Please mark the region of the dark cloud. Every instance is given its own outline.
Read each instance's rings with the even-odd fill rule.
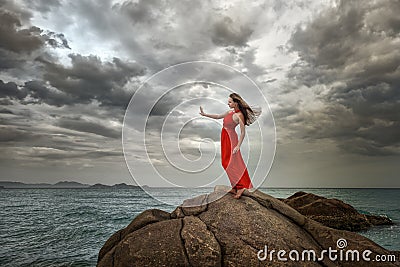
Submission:
[[[133,63],[125,62],[115,57],[112,62],[102,62],[100,58],[92,55],[88,56],[82,56],[78,54],[70,54],[72,66],[68,67],[56,63],[43,60],[42,62],[45,67],[44,80],[48,82],[53,87],[67,95],[73,96],[75,103],[88,103],[94,100],[99,101],[102,106],[114,106],[125,107],[131,97],[131,93],[122,88],[134,77],[144,75],[145,70],[137,64]]]
[[[0,105],[13,105],[13,102],[8,99],[3,99],[5,98],[1,99],[0,97]]]
[[[10,110],[5,108],[1,108],[0,111],[0,113],[5,114],[15,114]]]
[[[289,79],[296,82],[299,88],[302,84],[308,87],[323,85],[330,89],[316,96],[324,103],[325,107],[313,113],[298,114],[304,124],[295,126],[306,136],[310,138],[333,138],[342,149],[356,153],[370,155],[387,155],[400,153],[400,129],[399,124],[400,104],[400,53],[398,48],[399,18],[400,6],[396,0],[386,0],[377,2],[369,1],[340,1],[336,7],[330,8],[322,13],[303,29],[300,25],[292,36],[290,43],[292,51],[298,52],[300,59],[292,68],[288,74]]]
[[[46,33],[41,37],[45,37],[46,43],[50,45],[51,47],[56,48],[66,48],[71,49],[66,38],[65,38],[64,34],[60,33],[50,32],[50,31]]]
[[[81,103],[89,103],[94,100],[97,100],[101,106],[114,106],[123,108],[127,105],[132,93],[123,88],[132,78],[145,73],[144,69],[133,63],[125,62],[115,57],[112,62],[102,62],[97,56],[90,56],[86,57],[79,55],[70,55],[72,66],[66,67],[60,64],[40,58],[36,61],[42,62],[45,67],[43,74],[43,80],[26,81],[20,90],[15,82],[11,82],[5,83],[0,80],[0,97],[8,97],[22,100],[29,94],[32,99],[26,99],[20,103],[26,104],[33,103],[39,104],[44,103],[59,107],[65,105],[73,105]]]
[[[215,23],[212,27],[211,38],[214,44],[221,46],[227,46],[231,45],[236,46],[247,46],[247,43],[253,31],[248,25],[239,25],[235,24],[231,17],[225,16],[223,19]]]
[[[145,23],[154,22],[158,15],[163,15],[156,12],[165,9],[165,1],[149,0],[140,0],[137,2],[127,1],[121,4],[115,4],[113,7],[114,10],[119,10],[130,18],[133,23]]]
[[[0,98],[3,98],[8,97],[12,99],[20,99],[20,100],[24,99],[27,95],[27,90],[22,89],[18,89],[18,87],[16,83],[12,82],[4,83],[1,79],[0,82]]]
[[[92,133],[98,135],[111,138],[121,138],[121,131],[106,127],[103,122],[94,122],[86,120],[79,115],[77,116],[64,116],[58,119],[54,125],[60,127],[82,132]]]
[[[28,140],[32,140],[33,135],[26,131],[14,128],[8,127],[0,127],[0,142],[24,142]]]
[[[0,69],[3,70],[8,69],[12,69],[23,66],[23,65],[26,61],[24,60],[22,56],[19,55],[0,48]]]
[[[276,119],[287,118],[288,116],[297,115],[300,111],[299,105],[295,106],[281,106],[277,108],[276,112],[274,112],[274,118]]]
[[[99,158],[108,157],[121,157],[123,156],[122,151],[103,151],[97,150],[99,151],[91,151],[86,153],[85,156],[86,157],[95,159]]]
[[[181,95],[181,93],[178,88],[175,88],[175,90],[169,92],[164,94],[156,103],[149,103],[149,105],[154,105],[150,112],[149,116],[165,116],[181,103],[185,100],[185,96]]]
[[[17,53],[22,52],[31,52],[38,49],[43,45],[43,41],[40,36],[41,30],[36,27],[24,28],[20,29],[22,25],[21,24],[20,20],[16,14],[4,10],[0,10],[0,48]]]
[[[16,14],[18,14],[19,18],[25,22],[29,21],[31,19],[32,15],[31,11],[27,10],[19,5],[21,4],[20,3],[16,3],[16,1],[4,0],[0,0],[0,6],[1,10],[6,10]]]
[[[60,124],[61,128],[52,126],[47,127],[43,129],[35,126],[40,120],[36,114],[29,113],[29,111],[23,112],[13,112],[14,117],[10,125],[4,125],[0,127],[0,140],[4,154],[11,156],[14,155],[19,160],[43,159],[48,160],[71,159],[75,158],[94,159],[98,159],[104,157],[120,157],[122,152],[114,145],[112,150],[104,148],[105,140],[104,136],[108,138],[118,139],[118,131],[108,129],[94,122],[89,122],[88,118],[70,117],[63,116],[54,124]],[[18,123],[19,119],[26,123]],[[66,129],[71,127],[71,131]],[[28,122],[32,122],[31,126]],[[15,153],[17,149],[18,153]]]
[[[49,105],[60,107],[64,105],[72,105],[78,102],[77,99],[72,96],[59,91],[60,90],[54,89],[52,90],[45,85],[43,81],[30,81],[26,82],[24,88],[28,90],[31,97],[37,100],[33,101],[25,101],[21,103],[33,103],[38,104],[45,103]]]
[[[23,73],[38,72],[36,58],[41,57],[51,58],[52,57],[46,50],[47,47],[58,48],[70,48],[67,40],[63,34],[50,31],[44,31],[38,27],[29,25],[29,21],[24,22],[24,17],[28,17],[29,11],[24,12],[22,8],[16,8],[13,6],[2,4],[3,8],[0,11],[0,70],[9,70],[17,69]],[[11,9],[5,9],[4,7],[7,7]]]
[[[105,157],[120,157],[122,152],[104,151],[99,150],[97,151],[70,151],[72,150],[67,148],[61,149],[53,147],[40,147],[37,152],[32,153],[35,158],[40,158],[46,160],[54,160],[77,159],[81,158],[90,159],[99,159]]]

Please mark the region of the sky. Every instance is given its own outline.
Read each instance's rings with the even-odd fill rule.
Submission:
[[[206,113],[221,114],[228,110],[227,99],[230,92],[239,92],[248,104],[261,106],[263,111],[257,122],[247,127],[242,155],[258,187],[400,187],[400,34],[400,3],[396,0],[365,0],[343,1],[326,0],[288,1],[195,1],[149,0],[127,1],[91,0],[80,1],[0,0],[0,181],[16,181],[28,183],[71,181],[110,184],[120,183],[163,186],[166,181],[185,186],[230,185],[220,162],[220,135],[222,120],[207,119],[199,115],[199,105]],[[196,65],[187,62],[210,62]],[[258,169],[262,171],[257,179],[255,174]]]

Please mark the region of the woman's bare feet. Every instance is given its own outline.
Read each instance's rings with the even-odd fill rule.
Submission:
[[[230,193],[236,194],[237,193],[236,189],[232,188],[230,191],[227,192]]]
[[[242,188],[242,189],[237,190],[236,194],[233,196],[233,198],[238,199],[240,198],[245,189],[246,188]]]

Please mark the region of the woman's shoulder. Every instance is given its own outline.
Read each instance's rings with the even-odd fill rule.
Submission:
[[[243,122],[244,120],[244,114],[241,112],[240,111],[238,112],[233,111],[233,116],[237,115],[235,116],[239,118],[242,120]]]
[[[244,116],[242,112],[241,111],[237,111],[233,110],[232,112],[235,114],[239,115],[240,116]]]

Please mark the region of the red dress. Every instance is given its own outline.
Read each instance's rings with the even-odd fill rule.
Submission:
[[[244,162],[241,154],[240,149],[234,154],[232,154],[233,149],[238,143],[238,136],[234,128],[238,125],[233,119],[233,114],[241,111],[240,110],[236,110],[230,112],[223,120],[223,127],[221,133],[221,157],[222,165],[226,172],[229,178],[232,188],[238,189],[245,188],[253,188],[246,166]]]

